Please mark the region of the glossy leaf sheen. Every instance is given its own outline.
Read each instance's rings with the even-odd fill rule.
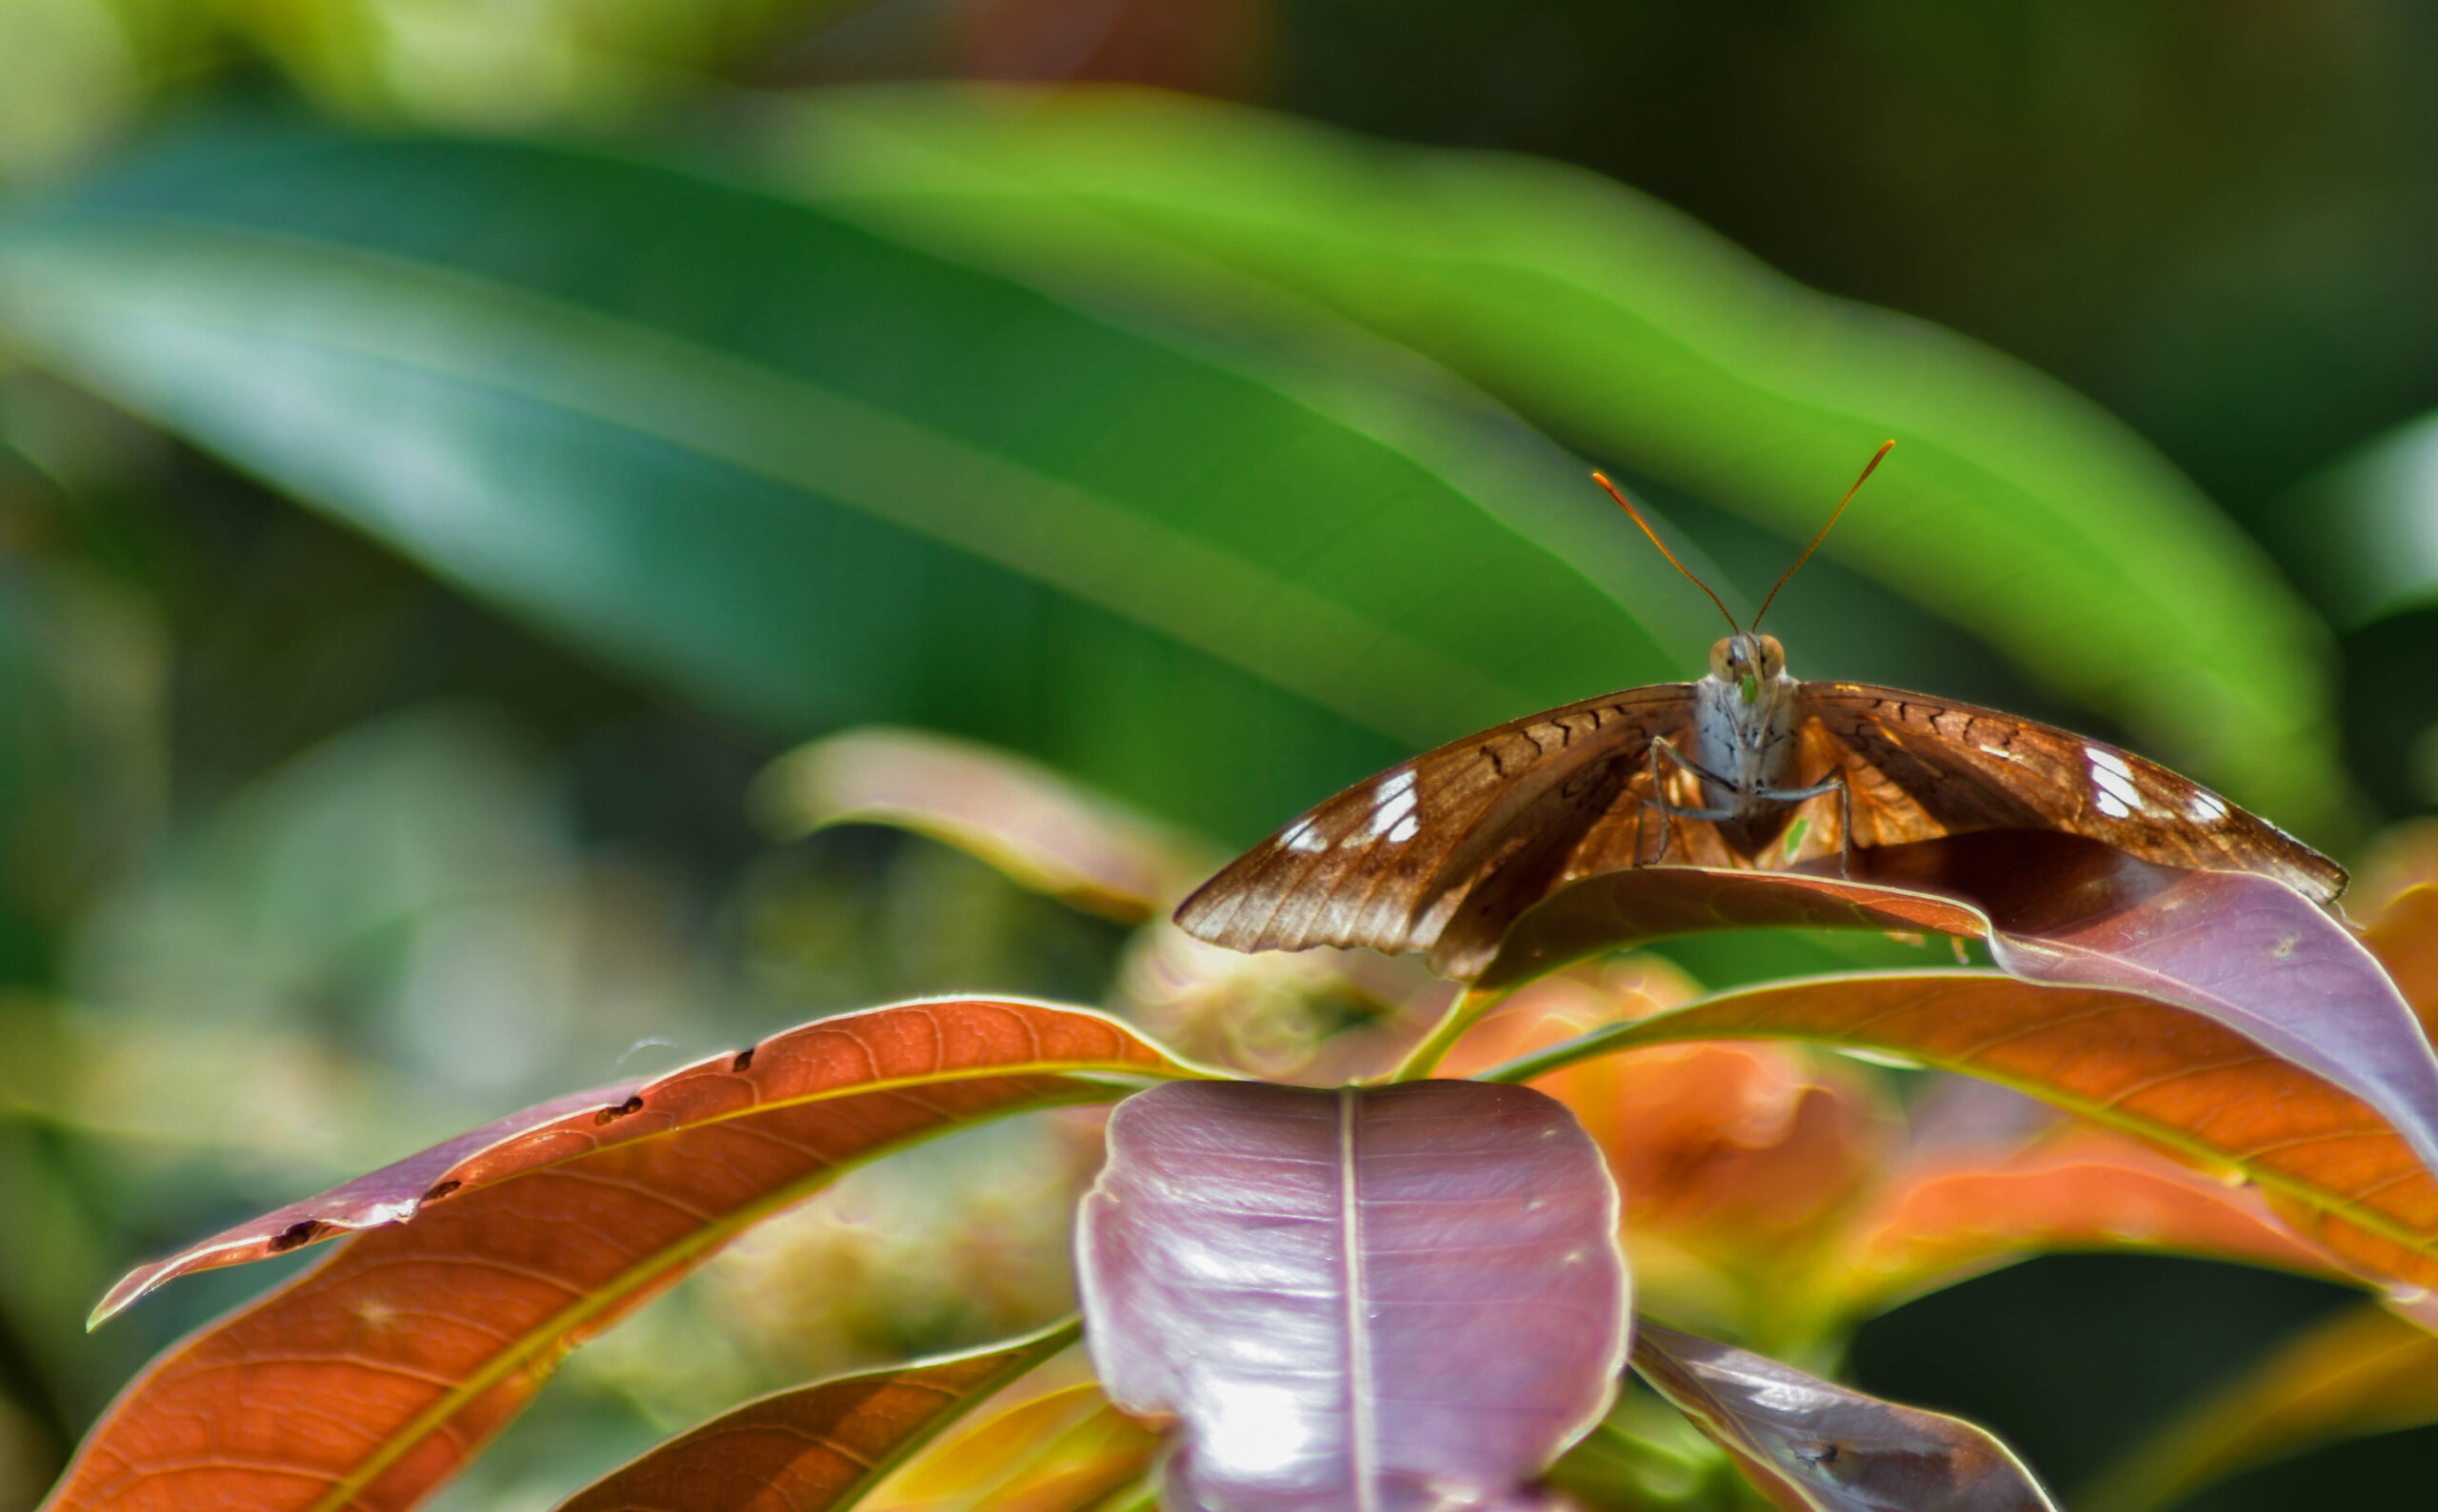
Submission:
[[[2027,1469],[1994,1437],[1960,1420],[1879,1400],[1802,1373],[1765,1357],[1644,1322],[1636,1323],[1633,1362],[1636,1371],[1730,1454],[1784,1505],[1819,1512],[2056,1512]]]
[[[1982,634],[2046,677],[2111,710],[2145,748],[2294,824],[2327,823],[2341,807],[2321,629],[2263,553],[2132,430],[2042,374],[1934,325],[1806,289],[1667,206],[1575,168],[1505,154],[1419,149],[1365,140],[1277,115],[1136,90],[986,91],[889,88],[829,91],[783,117],[794,129],[780,171],[819,202],[955,247],[1125,288],[1195,288],[1212,267],[1258,279],[1416,349],[1605,459],[1807,539],[1842,481],[1883,436],[1901,447],[1824,548]],[[1704,626],[1716,622],[1681,585],[1660,599]],[[1806,660],[1805,675],[1851,678],[1861,669]]]
[[[627,1096],[484,1131],[504,1134],[467,1153],[451,1141],[448,1164],[419,1157],[207,1242],[133,1276],[112,1294],[117,1304],[176,1274],[253,1257],[299,1223],[390,1222],[357,1235],[326,1263],[173,1348],[132,1383],[90,1434],[50,1506],[69,1509],[393,1509],[414,1504],[517,1412],[566,1353],[695,1266],[745,1226],[815,1191],[853,1164],[956,1126],[1033,1108],[1111,1099],[1115,1087],[1070,1073],[1182,1074],[1183,1069],[1114,1022],[1094,1014],[1018,1003],[953,999],[832,1017],[635,1086]]]
[[[961,265],[795,200],[653,165],[515,143],[364,140],[293,120],[205,128],[0,223],[0,342],[393,545],[466,588],[590,651],[770,730],[792,735],[879,720],[950,730],[1025,750],[1169,817],[1241,834],[1417,746],[1616,681],[1669,676],[1679,665],[1633,617],[1625,589],[1667,571],[1618,531],[1566,454],[1510,416],[1376,339],[1333,322],[1324,349],[1297,355]]]
[[[1926,843],[1855,851],[1850,881],[1832,875],[1651,867],[1598,875],[1561,890],[1521,917],[1481,982],[1494,986],[1530,979],[1569,960],[1676,933],[1763,925],[1926,929],[1988,940],[1995,964],[2025,981],[2138,992],[2211,1018],[2368,1102],[2412,1141],[2425,1162],[2438,1165],[2438,1061],[2411,1009],[2376,960],[2332,917],[2286,886],[2251,874],[2163,868],[2071,835],[1986,830]]]
[[[1508,1504],[1565,1444],[1600,1418],[1624,1360],[1626,1283],[1617,1239],[1618,1195],[1594,1144],[1560,1104],[1529,1089],[1464,1082],[1424,1082],[1373,1089],[1317,1090],[1251,1084],[1169,1084],[1127,1101],[1110,1120],[1109,1164],[1084,1206],[1079,1246],[1089,1344],[1110,1397],[1127,1410],[1180,1417],[1185,1443],[1169,1470],[1172,1504],[1208,1509],[1420,1509]]]
[[[1077,1333],[1071,1323],[1018,1344],[891,1370],[863,1374],[778,1394],[746,1404],[669,1442],[587,1488],[564,1504],[563,1512],[724,1512],[766,1504],[804,1512],[853,1505],[912,1450],[967,1409],[1071,1343]]]
[[[2231,1166],[2258,1184],[2274,1206],[2356,1272],[2421,1287],[2438,1285],[2438,1185],[2403,1138],[2365,1103],[2196,1013],[2126,993],[2035,985],[1979,971],[1837,976],[1735,991],[1592,1035],[1492,1072],[1501,1079],[1526,1080],[1583,1056],[1648,1044],[1706,1039],[1794,1038],[1889,1054],[1998,1082],[2222,1169]]]

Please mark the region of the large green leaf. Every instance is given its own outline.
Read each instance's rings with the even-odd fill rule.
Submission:
[[[527,146],[358,139],[276,122],[207,130],[0,225],[0,343],[87,384],[584,646],[782,734],[863,719],[932,724],[1038,753],[1168,813],[1240,837],[1413,746],[1603,687],[1669,676],[1706,631],[1656,642],[1622,603],[1669,569],[1635,551],[1563,452],[1491,405],[1349,326],[1321,349],[1269,346],[1093,308],[890,241],[816,209],[656,166]]]
[[[2295,490],[2282,518],[2287,522],[2288,563],[2315,592],[2322,607],[2339,627],[2350,628],[2393,615],[2438,607],[2438,413],[2398,427],[2353,449]]]
[[[1937,327],[1803,289],[1666,207],[1577,169],[1520,158],[1389,148],[1231,108],[1129,92],[1009,93],[891,89],[827,95],[788,115],[774,169],[809,198],[965,255],[1003,257],[1106,284],[1183,287],[1220,268],[1272,286],[1430,355],[1560,435],[1651,479],[1803,538],[1883,435],[1903,443],[1826,549],[1991,642],[2053,686],[2116,718],[2147,750],[2199,772],[2293,826],[2328,826],[2344,814],[2324,666],[2327,634],[2257,549],[2152,448],[2087,402],[2027,368]],[[1852,675],[1802,655],[1798,669],[1814,676]]]

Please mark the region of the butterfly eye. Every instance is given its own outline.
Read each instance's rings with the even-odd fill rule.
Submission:
[[[1774,636],[1760,636],[1757,644],[1758,672],[1763,679],[1773,680],[1784,672],[1785,656],[1782,645]]]
[[[1709,671],[1711,676],[1722,682],[1735,681],[1741,674],[1741,648],[1738,640],[1730,637],[1718,640],[1711,648],[1709,658]]]

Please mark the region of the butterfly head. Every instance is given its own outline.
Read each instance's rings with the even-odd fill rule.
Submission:
[[[1782,644],[1773,636],[1742,631],[1715,642],[1710,651],[1709,669],[1711,677],[1737,686],[1745,705],[1758,702],[1763,686],[1773,684],[1785,675],[1785,658]]]

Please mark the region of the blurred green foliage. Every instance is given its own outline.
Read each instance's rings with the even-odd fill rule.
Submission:
[[[1327,0],[0,0],[0,1507],[29,1505],[110,1392],[161,1343],[269,1278],[251,1270],[185,1283],[89,1340],[74,1325],[115,1271],[153,1251],[548,1092],[711,1050],[817,1011],[955,987],[1117,1001],[1126,939],[934,843],[850,826],[782,843],[745,822],[747,784],[791,741],[869,720],[933,726],[1020,750],[1228,845],[1410,748],[1571,697],[1692,673],[1716,626],[1582,477],[1596,463],[1635,482],[1731,606],[1749,610],[1882,435],[1901,447],[1777,609],[1799,672],[1918,686],[2126,737],[2336,847],[2438,802],[2437,288],[2423,271],[2438,204],[2438,21],[2410,4],[1630,6]],[[1049,1125],[843,1195],[588,1351],[453,1504],[541,1505],[629,1449],[746,1393],[820,1370],[1004,1334],[1059,1306],[1064,1240],[1012,1219],[1074,1176],[1070,1133]],[[1977,1411],[2075,1474],[2323,1301],[2302,1283],[2119,1263],[1975,1283],[1864,1338],[1868,1383]],[[2157,1401],[2074,1412],[2165,1296],[2210,1299],[2164,1356]],[[1684,957],[1717,982],[1824,959],[1794,940]],[[777,1276],[890,1277],[863,1313],[822,1313]],[[972,79],[1167,84],[1201,93],[968,91]],[[2005,1320],[2065,1310],[2132,1323],[2019,1343]]]

